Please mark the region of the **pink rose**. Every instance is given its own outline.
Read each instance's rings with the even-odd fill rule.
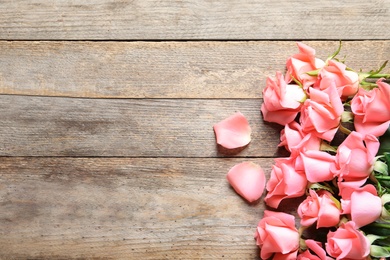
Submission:
[[[282,200],[286,198],[292,198],[299,197],[304,195],[307,182],[304,172],[299,172],[295,170],[295,159],[291,157],[286,158],[276,158],[275,163],[272,168],[270,179],[267,183],[266,188],[268,192],[264,200],[265,200],[266,204],[274,208],[277,208]]]
[[[348,97],[354,95],[358,91],[359,85],[359,77],[357,73],[353,71],[346,70],[346,65],[337,61],[333,60],[329,60],[328,65],[323,67],[320,71],[318,81],[313,86],[322,90],[328,87],[331,81],[333,81],[338,91],[339,95],[342,99],[346,99]]]
[[[351,259],[360,260],[366,259],[370,252],[370,243],[367,237],[364,236],[363,233],[356,229],[355,223],[351,220],[350,222],[344,223],[334,232],[329,232],[327,236],[326,250],[329,255],[336,258],[336,260],[345,259]]]
[[[362,182],[368,178],[373,169],[374,160],[379,148],[380,143],[376,137],[372,135],[368,135],[364,136],[358,132],[352,131],[348,136],[337,149],[336,157],[334,167],[333,165],[331,169],[335,176],[338,176],[339,180],[340,181],[344,180],[348,182],[350,181],[354,182],[355,181]]]
[[[294,251],[286,254],[279,253],[275,253],[272,259],[273,260],[296,260],[297,258],[298,249]]]
[[[301,155],[297,158],[296,165],[296,170],[300,170],[304,171],[308,181],[313,183],[316,182],[330,181],[335,177],[330,169],[330,167],[334,165],[335,161],[335,157],[328,153],[323,151],[311,150],[307,150],[309,151],[304,151],[299,154]]]
[[[282,140],[278,146],[284,146],[288,151],[292,152],[293,150],[298,152],[302,150],[319,150],[321,143],[321,139],[314,135],[310,133],[304,133],[300,124],[295,121],[293,121],[286,125],[285,124],[285,128],[281,132],[280,140]]]
[[[354,190],[358,189],[363,186],[366,182],[367,178],[361,178],[363,179],[359,179],[351,181],[343,181],[339,179],[337,183],[337,185],[339,189],[339,194],[341,194],[341,191],[344,189],[350,189]]]
[[[339,223],[341,211],[334,202],[330,193],[325,191],[321,191],[317,194],[314,190],[310,190],[310,195],[299,205],[298,210],[298,214],[302,220],[300,222],[302,226],[310,227],[313,223],[317,222],[316,227],[317,229],[323,227],[331,227],[335,226]]]
[[[378,79],[377,83],[378,87],[373,89],[369,91],[360,88],[358,92],[354,97],[351,102],[351,108],[354,115],[354,124],[356,131],[365,134],[370,134],[374,135],[378,137],[384,134],[389,127],[390,121],[390,85]]]
[[[326,89],[322,91],[314,88],[309,88],[310,98],[305,101],[302,107],[301,112],[300,122],[302,126],[303,131],[307,133],[312,132],[320,138],[328,141],[332,140],[340,125],[341,115],[344,110],[342,102],[338,94],[335,86],[331,85]]]
[[[264,101],[261,107],[262,114],[265,121],[274,122],[279,124],[284,125],[294,120],[300,110],[302,102],[306,99],[306,95],[301,87],[297,85],[287,85],[281,73],[277,71],[276,75],[276,79],[269,78],[268,76],[266,86],[263,91],[263,99]]]
[[[263,217],[258,224],[255,235],[256,243],[261,249],[261,259],[268,259],[274,255],[274,259],[296,259],[297,251],[299,247],[299,233],[295,226],[295,216],[281,212],[276,212],[265,210]]]
[[[289,82],[293,80],[293,78],[299,81],[303,85],[304,89],[306,89],[315,82],[316,82],[317,78],[316,76],[311,76],[306,72],[314,71],[321,68],[325,65],[324,61],[315,57],[315,50],[312,48],[302,43],[298,42],[297,44],[299,49],[299,53],[289,57],[286,63],[287,71],[286,77],[286,81]]]
[[[321,258],[317,256],[312,254],[310,251],[311,250],[305,250],[304,252],[299,254],[297,258],[297,260],[321,260]]]
[[[297,260],[329,260],[333,259],[327,256],[325,251],[322,247],[322,244],[319,242],[309,239],[305,240],[305,242],[308,249],[310,249],[311,250],[306,250],[298,256]],[[317,255],[313,255],[311,252],[315,253]]]
[[[351,188],[347,187],[340,190],[340,193],[342,197],[341,202],[342,207],[343,211],[342,214],[348,214],[351,216],[351,220],[355,222],[357,228],[364,226],[373,222],[378,219],[381,215],[382,209],[382,202],[380,197],[378,196],[376,188],[373,185],[369,184],[359,188]]]

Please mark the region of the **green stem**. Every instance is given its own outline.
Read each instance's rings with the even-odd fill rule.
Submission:
[[[339,41],[339,45],[337,50],[330,56],[327,58],[326,63],[327,65],[328,63],[328,61],[335,58],[339,53],[341,49],[342,45],[342,43],[343,42]]]
[[[380,175],[379,176],[375,175],[375,178],[379,180],[390,180],[390,176],[386,176]]]
[[[390,74],[375,74],[367,76],[367,78],[389,78],[390,76]]]
[[[341,124],[339,126],[340,131],[345,134],[349,135],[352,131],[345,127]]]
[[[332,146],[326,142],[325,141],[321,141],[320,148],[321,151],[325,151],[332,152],[336,153],[337,151],[337,147]]]

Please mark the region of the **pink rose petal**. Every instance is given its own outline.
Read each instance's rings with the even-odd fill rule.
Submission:
[[[224,147],[228,149],[233,149],[245,146],[251,141],[251,129],[245,116],[239,112],[238,112],[214,125],[214,129],[216,136],[217,143]]]
[[[381,216],[382,206],[381,198],[376,195],[369,192],[363,191],[355,191],[351,196],[351,220],[355,222],[357,228],[364,226],[373,222]]]
[[[227,175],[227,179],[236,192],[249,202],[257,201],[262,195],[265,187],[266,177],[261,167],[255,163],[249,162],[243,162],[232,167],[229,171]]]

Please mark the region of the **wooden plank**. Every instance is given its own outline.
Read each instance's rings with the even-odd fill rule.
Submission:
[[[260,107],[261,99],[212,100],[186,99],[86,99],[41,97],[2,95],[0,99],[0,112],[2,120],[0,127],[0,156],[79,156],[170,157],[206,157],[225,156],[227,151],[220,150],[216,144],[213,125],[231,115],[237,111],[241,111],[247,118],[252,128],[252,143],[236,156],[260,156],[271,157],[280,154],[275,144],[278,144],[280,127],[264,123],[261,118]]]
[[[288,0],[275,1],[261,0],[243,0],[234,2],[197,0],[182,1],[124,0],[120,1],[104,0],[80,0],[76,3],[67,1],[41,0],[30,1],[14,0],[4,0],[0,7],[0,39],[59,40],[148,40],[217,39],[307,39],[390,39],[390,32],[384,28],[390,27],[388,16],[390,9],[390,1],[386,0],[373,3],[365,0],[347,1],[318,1],[314,2],[309,0],[292,2]]]
[[[107,98],[261,98],[261,92],[265,85],[266,76],[273,76],[277,70],[284,71],[286,58],[298,52],[294,42],[128,42],[34,42],[0,41],[0,93],[7,94],[54,96]],[[345,57],[348,66],[355,69],[371,70],[378,67],[384,61],[390,59],[390,41],[358,41],[356,42],[344,42],[339,58]],[[306,42],[318,51],[318,57],[325,59],[337,49],[339,43],[335,41]]]
[[[250,205],[235,193],[226,180],[225,176],[230,167],[244,160],[235,158],[192,158],[188,159],[178,158],[132,158],[8,158],[0,157],[0,259],[72,259],[76,258],[123,259],[197,259],[201,258],[256,259],[258,252],[253,237],[254,231],[264,209],[264,205],[261,201]],[[249,159],[263,166],[268,178],[273,159]]]

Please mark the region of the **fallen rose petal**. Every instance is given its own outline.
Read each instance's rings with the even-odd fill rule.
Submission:
[[[249,162],[243,162],[232,167],[229,171],[227,175],[227,179],[230,184],[238,194],[248,201],[251,202],[255,201],[259,199],[263,193],[265,186],[266,179],[263,171],[261,167],[255,163]]]
[[[244,115],[238,112],[214,125],[214,129],[216,136],[217,143],[224,147],[228,149],[233,149],[245,146],[251,141],[251,129],[247,120]]]

